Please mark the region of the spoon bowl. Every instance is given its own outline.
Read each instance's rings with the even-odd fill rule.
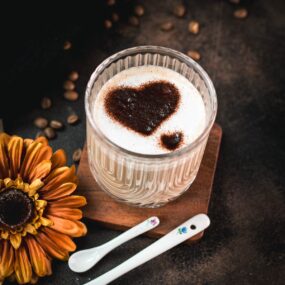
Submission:
[[[79,251],[73,254],[69,259],[68,264],[70,269],[75,272],[80,273],[84,272],[88,270],[94,266],[99,260],[103,258],[102,252],[99,247],[95,247],[95,248]]]
[[[160,222],[158,217],[152,217],[148,219],[130,229],[112,240],[100,246],[95,247],[90,249],[82,250],[75,253],[70,256],[68,263],[70,269],[75,272],[80,273],[84,272],[90,269],[96,264],[107,254],[115,248],[135,237],[136,237],[158,226]]]

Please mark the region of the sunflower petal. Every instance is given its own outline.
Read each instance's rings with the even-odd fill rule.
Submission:
[[[66,172],[69,168],[68,166],[62,166],[64,167],[57,168],[51,171],[49,175],[45,178],[44,183],[45,181],[45,184],[49,183],[50,181]]]
[[[14,260],[14,254],[13,249],[9,242],[4,240],[3,242],[2,240],[2,249],[0,252],[0,276],[5,278],[6,277],[12,274],[13,270]]]
[[[21,176],[22,176],[24,180],[28,178],[30,171],[32,170],[40,163],[44,160],[50,160],[50,159],[52,155],[52,150],[50,146],[34,141],[27,148],[24,160],[23,161],[21,168]]]
[[[36,239],[45,251],[52,257],[62,260],[67,260],[69,255],[68,256],[68,251],[58,247],[56,243],[52,240],[45,234],[42,231],[35,236]]]
[[[28,223],[25,227],[25,231],[33,235],[36,235],[37,234],[37,230],[36,229],[33,225],[29,224]]]
[[[40,180],[46,177],[50,171],[51,169],[51,161],[47,160],[44,160],[40,162],[36,167],[32,169],[29,175],[29,181],[34,181],[36,179],[40,179]]]
[[[65,219],[76,220],[80,220],[82,217],[82,211],[78,209],[66,208],[48,208],[47,213],[47,215],[50,215],[58,217]]]
[[[45,186],[40,190],[42,191],[46,191],[57,188],[58,187],[62,184],[68,182],[72,182],[76,183],[77,182],[77,178],[75,174],[76,168],[75,170],[75,166],[71,166],[73,167],[64,167],[58,168],[51,172],[51,174],[44,180]]]
[[[24,181],[27,177],[30,169],[32,169],[32,165],[35,161],[39,151],[42,147],[42,145],[41,144],[34,141],[35,142],[30,143],[27,147],[24,159],[23,160],[20,173],[21,173],[21,177],[22,177]]]
[[[38,276],[42,277],[46,275],[50,275],[52,272],[51,267],[51,263],[44,251],[37,241],[33,238],[30,237],[25,240],[29,251],[29,255],[32,267],[34,271]]]
[[[9,135],[3,132],[1,133],[0,134],[0,143],[3,142],[3,144],[8,145],[9,142],[11,138]]]
[[[8,177],[9,178],[5,178],[4,181],[5,187],[8,188],[12,186],[14,186],[14,181]]]
[[[7,230],[2,230],[0,237],[3,239],[6,239],[4,240],[8,239],[9,235],[9,231]]]
[[[66,164],[67,160],[65,152],[63,149],[60,149],[58,150],[54,153],[53,154],[51,158],[52,165],[52,169],[58,168],[64,166]]]
[[[17,177],[14,181],[15,188],[18,189],[23,190],[24,188],[24,183],[21,177]]]
[[[26,250],[24,246],[22,246],[17,250],[15,252],[15,260],[14,267],[16,279],[19,284],[21,284],[28,283],[30,280],[32,276],[32,270]]]
[[[17,250],[20,246],[21,244],[22,238],[20,233],[14,233],[16,234],[11,234],[10,237],[10,241],[12,245],[14,248],[15,249]]]
[[[67,251],[71,252],[76,250],[76,246],[75,244],[70,237],[64,234],[58,232],[50,228],[44,228],[43,230],[50,239],[61,248]]]
[[[34,167],[40,163],[41,161],[46,160],[50,160],[52,156],[52,148],[50,146],[46,145],[45,145],[43,146],[42,146],[37,156],[36,160],[33,165],[33,167]]]
[[[53,201],[49,203],[49,207],[57,208],[61,208],[65,207],[70,208],[78,208],[86,205],[87,203],[86,198],[82,196],[79,196],[73,195],[71,196],[65,197],[55,201]]]
[[[34,195],[44,184],[40,179],[36,179],[29,185],[29,189],[28,193],[30,197]]]
[[[44,226],[52,226],[53,224],[54,223],[50,220],[44,217],[40,217],[40,223]]]
[[[87,231],[87,229],[85,225],[81,222],[73,220],[69,220],[53,216],[49,215],[47,215],[47,218],[52,221],[53,221],[54,224],[50,227],[53,229],[64,234],[66,234],[72,237],[80,237],[86,235]]]
[[[36,200],[35,202],[36,208],[37,210],[42,209],[47,205],[47,201],[43,200]]]
[[[13,136],[9,142],[8,147],[8,151],[10,159],[10,168],[11,174],[10,172],[10,177],[14,179],[16,178],[18,173],[20,169],[22,155],[23,149],[23,144],[24,146],[23,140],[22,138],[17,136]]]
[[[27,138],[25,139],[24,140],[24,148],[27,149],[30,144],[34,142],[34,140],[32,139]]]
[[[7,143],[8,139],[7,138],[2,136],[2,139],[0,139],[0,178],[5,179],[3,178],[9,177],[9,164],[7,148]]]
[[[48,140],[43,136],[41,136],[37,138],[36,137],[35,141],[40,143],[44,145],[45,146],[49,145],[48,144]]]
[[[52,200],[61,198],[67,196],[71,194],[75,191],[77,186],[75,183],[74,183],[69,182],[65,183],[56,188],[52,189],[48,191],[44,191],[42,194],[43,199],[48,200]]]

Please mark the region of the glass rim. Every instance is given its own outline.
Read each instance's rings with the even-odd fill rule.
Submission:
[[[148,158],[168,158],[180,156],[196,148],[203,141],[210,131],[214,123],[217,112],[217,98],[215,89],[211,79],[204,69],[196,62],[193,59],[182,53],[173,49],[159,46],[146,45],[148,46],[138,46],[122,50],[110,56],[100,63],[91,75],[86,87],[85,96],[85,110],[88,122],[89,122],[92,128],[100,138],[107,142],[110,146],[133,157]],[[180,60],[188,66],[195,70],[203,80],[207,88],[210,95],[213,99],[214,103],[214,108],[206,125],[202,133],[191,143],[177,150],[171,152],[159,154],[144,154],[128,150],[118,145],[105,136],[104,134],[97,125],[91,113],[88,100],[92,93],[93,87],[95,82],[105,69],[117,60],[124,56],[133,55],[139,53],[146,53],[148,52],[169,55]]]

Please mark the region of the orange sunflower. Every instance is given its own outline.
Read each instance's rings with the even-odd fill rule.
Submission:
[[[0,138],[0,285],[7,276],[20,284],[35,283],[39,277],[51,275],[51,258],[67,260],[70,252],[75,250],[76,246],[71,238],[85,235],[87,230],[84,224],[79,221],[82,217],[82,211],[78,209],[86,204],[85,197],[72,195],[77,186],[77,179],[74,166],[70,167],[65,166],[66,158],[64,151],[60,149],[53,153],[46,139],[42,137],[35,140],[22,138],[1,133]]]

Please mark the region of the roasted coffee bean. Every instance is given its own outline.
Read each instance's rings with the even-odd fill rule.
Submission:
[[[234,17],[238,19],[243,19],[247,17],[248,13],[248,12],[245,8],[241,8],[234,11]]]
[[[57,120],[51,120],[49,126],[50,124],[50,127],[54,129],[59,130],[63,128],[63,123]]]
[[[76,124],[79,120],[79,117],[75,114],[71,114],[73,115],[69,115],[67,119],[67,123],[71,125],[72,125]]]
[[[75,84],[70,80],[66,80],[63,85],[63,88],[66,90],[71,91],[69,90],[74,90],[75,88]]]
[[[48,127],[44,129],[44,133],[47,138],[50,139],[54,139],[56,137],[56,133],[54,129],[50,127]]]
[[[67,100],[72,101],[76,101],[78,99],[79,95],[76,91],[67,91],[65,92],[64,93],[64,98]]]
[[[140,17],[144,15],[144,7],[141,5],[137,5],[136,7],[135,5],[134,12],[135,14]]]
[[[108,6],[112,6],[116,4],[116,1],[114,0],[106,0]]]
[[[48,120],[42,117],[39,117],[34,120],[34,125],[39,128],[42,129],[46,128],[48,124]]]
[[[196,61],[200,60],[201,56],[199,52],[194,50],[189,50],[187,53],[187,55]]]
[[[134,16],[131,16],[129,19],[129,24],[133,26],[139,26],[139,21],[138,17]]]
[[[42,109],[49,109],[51,107],[52,103],[51,99],[47,97],[43,97],[41,101],[41,105]]]
[[[175,16],[180,17],[180,18],[185,16],[186,11],[186,7],[182,4],[179,4],[175,6],[173,12]]]
[[[73,156],[72,157],[74,162],[79,162],[81,157],[82,152],[83,151],[79,148],[77,149],[73,152]]]
[[[188,25],[188,29],[190,33],[194,34],[198,34],[199,32],[199,23],[196,21],[190,21]]]
[[[107,19],[107,20],[104,21],[104,27],[107,29],[111,29],[112,27],[112,22],[111,21]]]
[[[72,81],[76,81],[79,77],[79,76],[78,72],[74,71],[73,71],[69,74],[68,78]]]
[[[63,45],[63,49],[66,50],[67,50],[71,49],[72,45],[73,44],[69,41],[65,41]]]
[[[169,31],[173,29],[174,28],[174,24],[170,21],[165,21],[167,22],[162,23],[160,27],[162,31]]]

